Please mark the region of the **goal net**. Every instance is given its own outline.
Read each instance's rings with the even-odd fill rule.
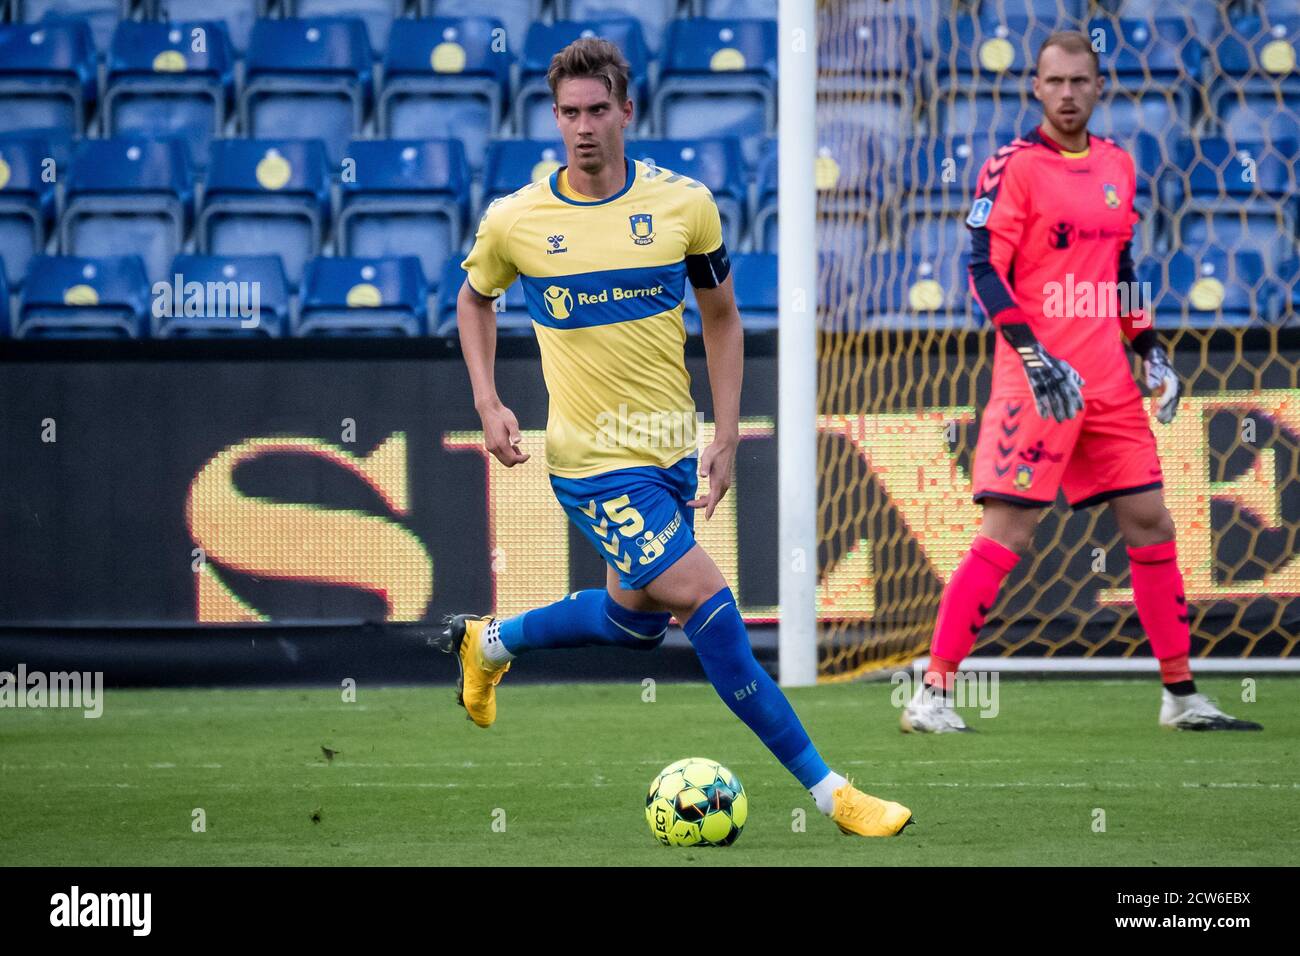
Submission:
[[[967,288],[968,214],[979,167],[990,153],[1040,122],[1030,82],[1037,49],[1053,29],[1082,29],[1098,52],[1107,87],[1089,128],[1120,143],[1136,157],[1141,220],[1133,249],[1149,310],[1185,384],[1184,397],[1174,424],[1154,424],[1187,592],[1194,656],[1290,656],[1300,631],[1300,390],[1300,340],[1296,326],[1297,142],[1300,137],[1300,15],[1286,15],[1285,4],[1059,0],[824,0],[817,5],[818,60],[816,172],[819,266],[819,675],[822,680],[846,679],[905,663],[927,652],[942,589],[979,529],[980,507],[971,502],[971,459],[992,368],[994,336]],[[1034,550],[1013,572],[976,643],[976,655],[1077,658],[1149,655],[1131,597],[1127,555],[1106,507],[1072,512],[1060,498],[1039,524]]]

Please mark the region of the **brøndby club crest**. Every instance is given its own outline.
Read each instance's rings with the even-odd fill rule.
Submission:
[[[647,245],[653,242],[654,234],[651,214],[634,214],[629,217],[632,240],[638,245]]]

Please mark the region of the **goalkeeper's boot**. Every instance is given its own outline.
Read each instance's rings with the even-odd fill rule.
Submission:
[[[1224,713],[1202,693],[1180,696],[1175,695],[1164,689],[1162,693],[1162,703],[1158,721],[1163,727],[1184,730],[1263,730],[1262,725],[1255,722],[1238,719]]]
[[[456,655],[460,671],[457,687],[457,703],[465,708],[468,718],[481,727],[490,727],[496,718],[495,688],[511,664],[494,665],[484,659],[481,648],[485,630],[496,623],[492,618],[469,615],[457,615],[447,619],[443,637],[443,649]]]
[[[970,730],[952,705],[951,701],[939,690],[923,685],[900,714],[900,727],[904,733],[939,733],[966,732]]]
[[[913,819],[911,810],[898,803],[879,799],[855,788],[850,780],[833,792],[834,805],[831,817],[843,834],[870,837],[885,837],[898,835]]]

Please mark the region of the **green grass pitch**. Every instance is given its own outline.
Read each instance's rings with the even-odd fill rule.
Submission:
[[[344,703],[337,689],[108,691],[98,721],[67,710],[0,710],[0,857],[9,865],[370,865],[615,864],[619,865],[894,864],[1284,865],[1300,856],[1299,682],[1292,677],[1259,677],[1256,702],[1242,704],[1239,680],[1219,677],[1200,682],[1230,712],[1263,722],[1264,733],[1167,733],[1155,725],[1160,692],[1154,681],[1002,680],[997,718],[965,714],[978,733],[929,737],[903,736],[885,683],[840,685],[790,691],[790,697],[825,757],[868,791],[909,804],[918,822],[897,839],[869,841],[842,836],[705,684],[659,684],[654,702],[643,702],[641,684],[501,686],[499,723],[486,732],[465,721],[449,687],[358,689],[356,703]],[[642,812],[646,787],[663,765],[696,754],[723,762],[740,776],[750,795],[751,814],[742,837],[730,848],[669,849],[653,841]],[[206,814],[206,833],[191,829],[196,807]]]

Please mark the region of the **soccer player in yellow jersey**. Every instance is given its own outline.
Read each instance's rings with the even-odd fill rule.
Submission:
[[[632,119],[628,64],[614,44],[584,37],[554,56],[547,74],[568,163],[551,175],[490,204],[464,267],[469,277],[457,296],[459,334],[488,450],[507,468],[523,462],[517,418],[498,396],[494,380],[495,300],[512,281],[521,281],[539,344],[550,401],[545,454],[554,492],[568,514],[607,562],[607,588],[582,591],[505,621],[460,614],[450,620],[443,638],[460,663],[459,701],[477,726],[489,727],[496,716],[495,688],[517,655],[546,648],[607,645],[648,651],[663,642],[671,615],[682,623],[709,680],[730,709],[755,732],[843,832],[871,836],[895,836],[912,819],[908,808],[861,793],[823,761],[782,692],[756,661],[732,592],[712,559],[693,539],[693,510],[704,509],[706,521],[731,484],[738,437],[743,340],[717,208],[708,189],[689,178],[625,158],[624,131]],[[694,406],[684,363],[683,303],[687,278],[697,291],[714,405],[717,437],[697,459]],[[697,495],[697,472],[708,479],[708,494]]]

